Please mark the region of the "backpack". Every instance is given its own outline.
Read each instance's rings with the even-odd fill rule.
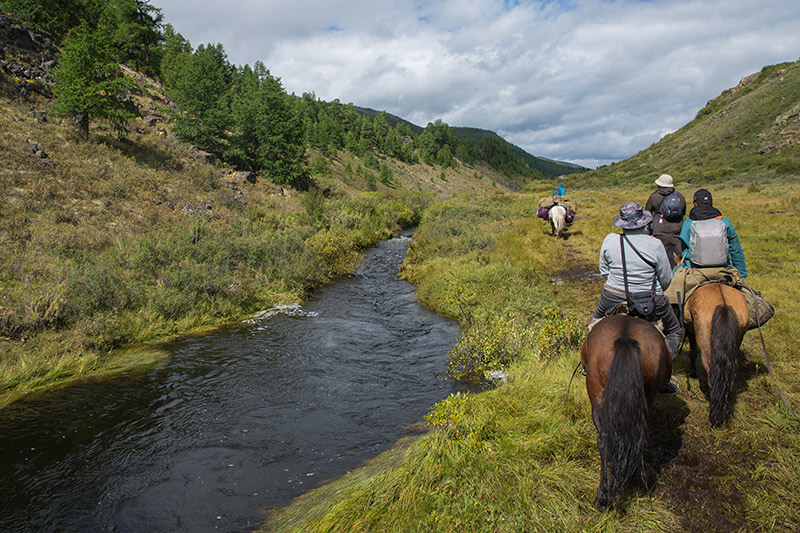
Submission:
[[[680,222],[684,215],[686,207],[684,199],[676,190],[664,197],[661,209],[661,213],[668,222]]]
[[[561,194],[559,188],[555,188],[553,191],[552,195],[555,196],[560,196]]]
[[[693,220],[691,224],[688,256],[693,266],[703,267],[710,266],[721,266],[727,263],[729,250],[726,224],[719,218],[704,220]]]

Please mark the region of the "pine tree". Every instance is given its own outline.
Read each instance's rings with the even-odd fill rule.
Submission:
[[[234,73],[234,69],[228,62],[222,45],[200,45],[194,53],[186,51],[187,47],[191,49],[179,34],[168,33],[165,58],[162,67],[162,74],[168,94],[179,109],[173,116],[176,133],[182,140],[221,157],[226,147],[230,122],[229,91]]]
[[[29,28],[59,41],[67,34],[69,30],[84,23],[91,29],[97,29],[106,0],[1,0],[0,5],[3,10],[20,20],[25,22]]]
[[[85,24],[71,30],[65,39],[59,65],[56,70],[54,92],[57,101],[53,107],[53,112],[76,117],[82,138],[88,141],[90,116],[109,120],[114,130],[119,134],[125,131],[126,122],[134,116],[125,95],[132,88],[132,81],[122,75],[110,49],[109,42],[103,31],[91,31]]]
[[[152,53],[159,50],[158,46],[163,38],[160,30],[163,17],[160,9],[149,5],[150,0],[110,0],[106,6],[104,15],[108,23],[113,29],[110,36],[113,48],[117,51],[119,62],[133,65],[137,70],[152,74],[158,71],[159,53]]]
[[[228,160],[234,156],[267,175],[272,181],[283,184],[300,185],[305,176],[303,166],[305,150],[303,125],[299,110],[292,106],[278,78],[272,77],[262,63],[257,62],[253,70],[246,66],[238,77],[232,93],[231,108],[233,134],[230,138],[230,149],[225,153]]]

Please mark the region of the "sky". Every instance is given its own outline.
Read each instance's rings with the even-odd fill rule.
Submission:
[[[222,44],[231,64],[252,66],[260,60],[291,94],[313,93],[321,100],[347,103],[388,112],[423,127],[439,118],[450,125],[490,129],[533,155],[595,167],[630,157],[692,120],[705,103],[765,66],[800,59],[800,0],[238,0],[151,0],[173,27],[196,48],[202,44]]]

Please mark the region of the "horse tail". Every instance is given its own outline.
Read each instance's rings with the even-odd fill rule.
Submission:
[[[561,236],[566,224],[566,209],[562,206],[554,206],[550,211],[550,217],[552,230],[552,234],[556,236],[557,238]]]
[[[646,439],[648,407],[644,391],[641,364],[641,352],[639,343],[627,335],[616,340],[614,344],[615,353],[613,358],[598,414],[598,444],[601,460],[601,480],[597,496],[596,505],[598,509],[605,510],[611,505],[626,484],[642,464],[642,450]]]
[[[726,305],[720,305],[715,308],[712,318],[710,344],[711,354],[708,379],[710,400],[709,424],[715,427],[723,425],[729,416],[731,409],[735,367],[740,335],[738,318],[733,308]]]

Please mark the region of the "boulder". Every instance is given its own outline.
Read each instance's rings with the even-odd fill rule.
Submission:
[[[205,163],[209,164],[213,164],[216,160],[216,156],[203,150],[199,150],[194,153],[194,157],[199,160]]]
[[[240,183],[246,181],[252,184],[255,184],[257,179],[255,173],[248,171],[237,171],[232,174],[232,178],[235,182]]]
[[[189,204],[187,204],[181,209],[182,214],[189,216],[201,217],[203,218],[210,219],[212,215],[209,210],[201,206]]]

